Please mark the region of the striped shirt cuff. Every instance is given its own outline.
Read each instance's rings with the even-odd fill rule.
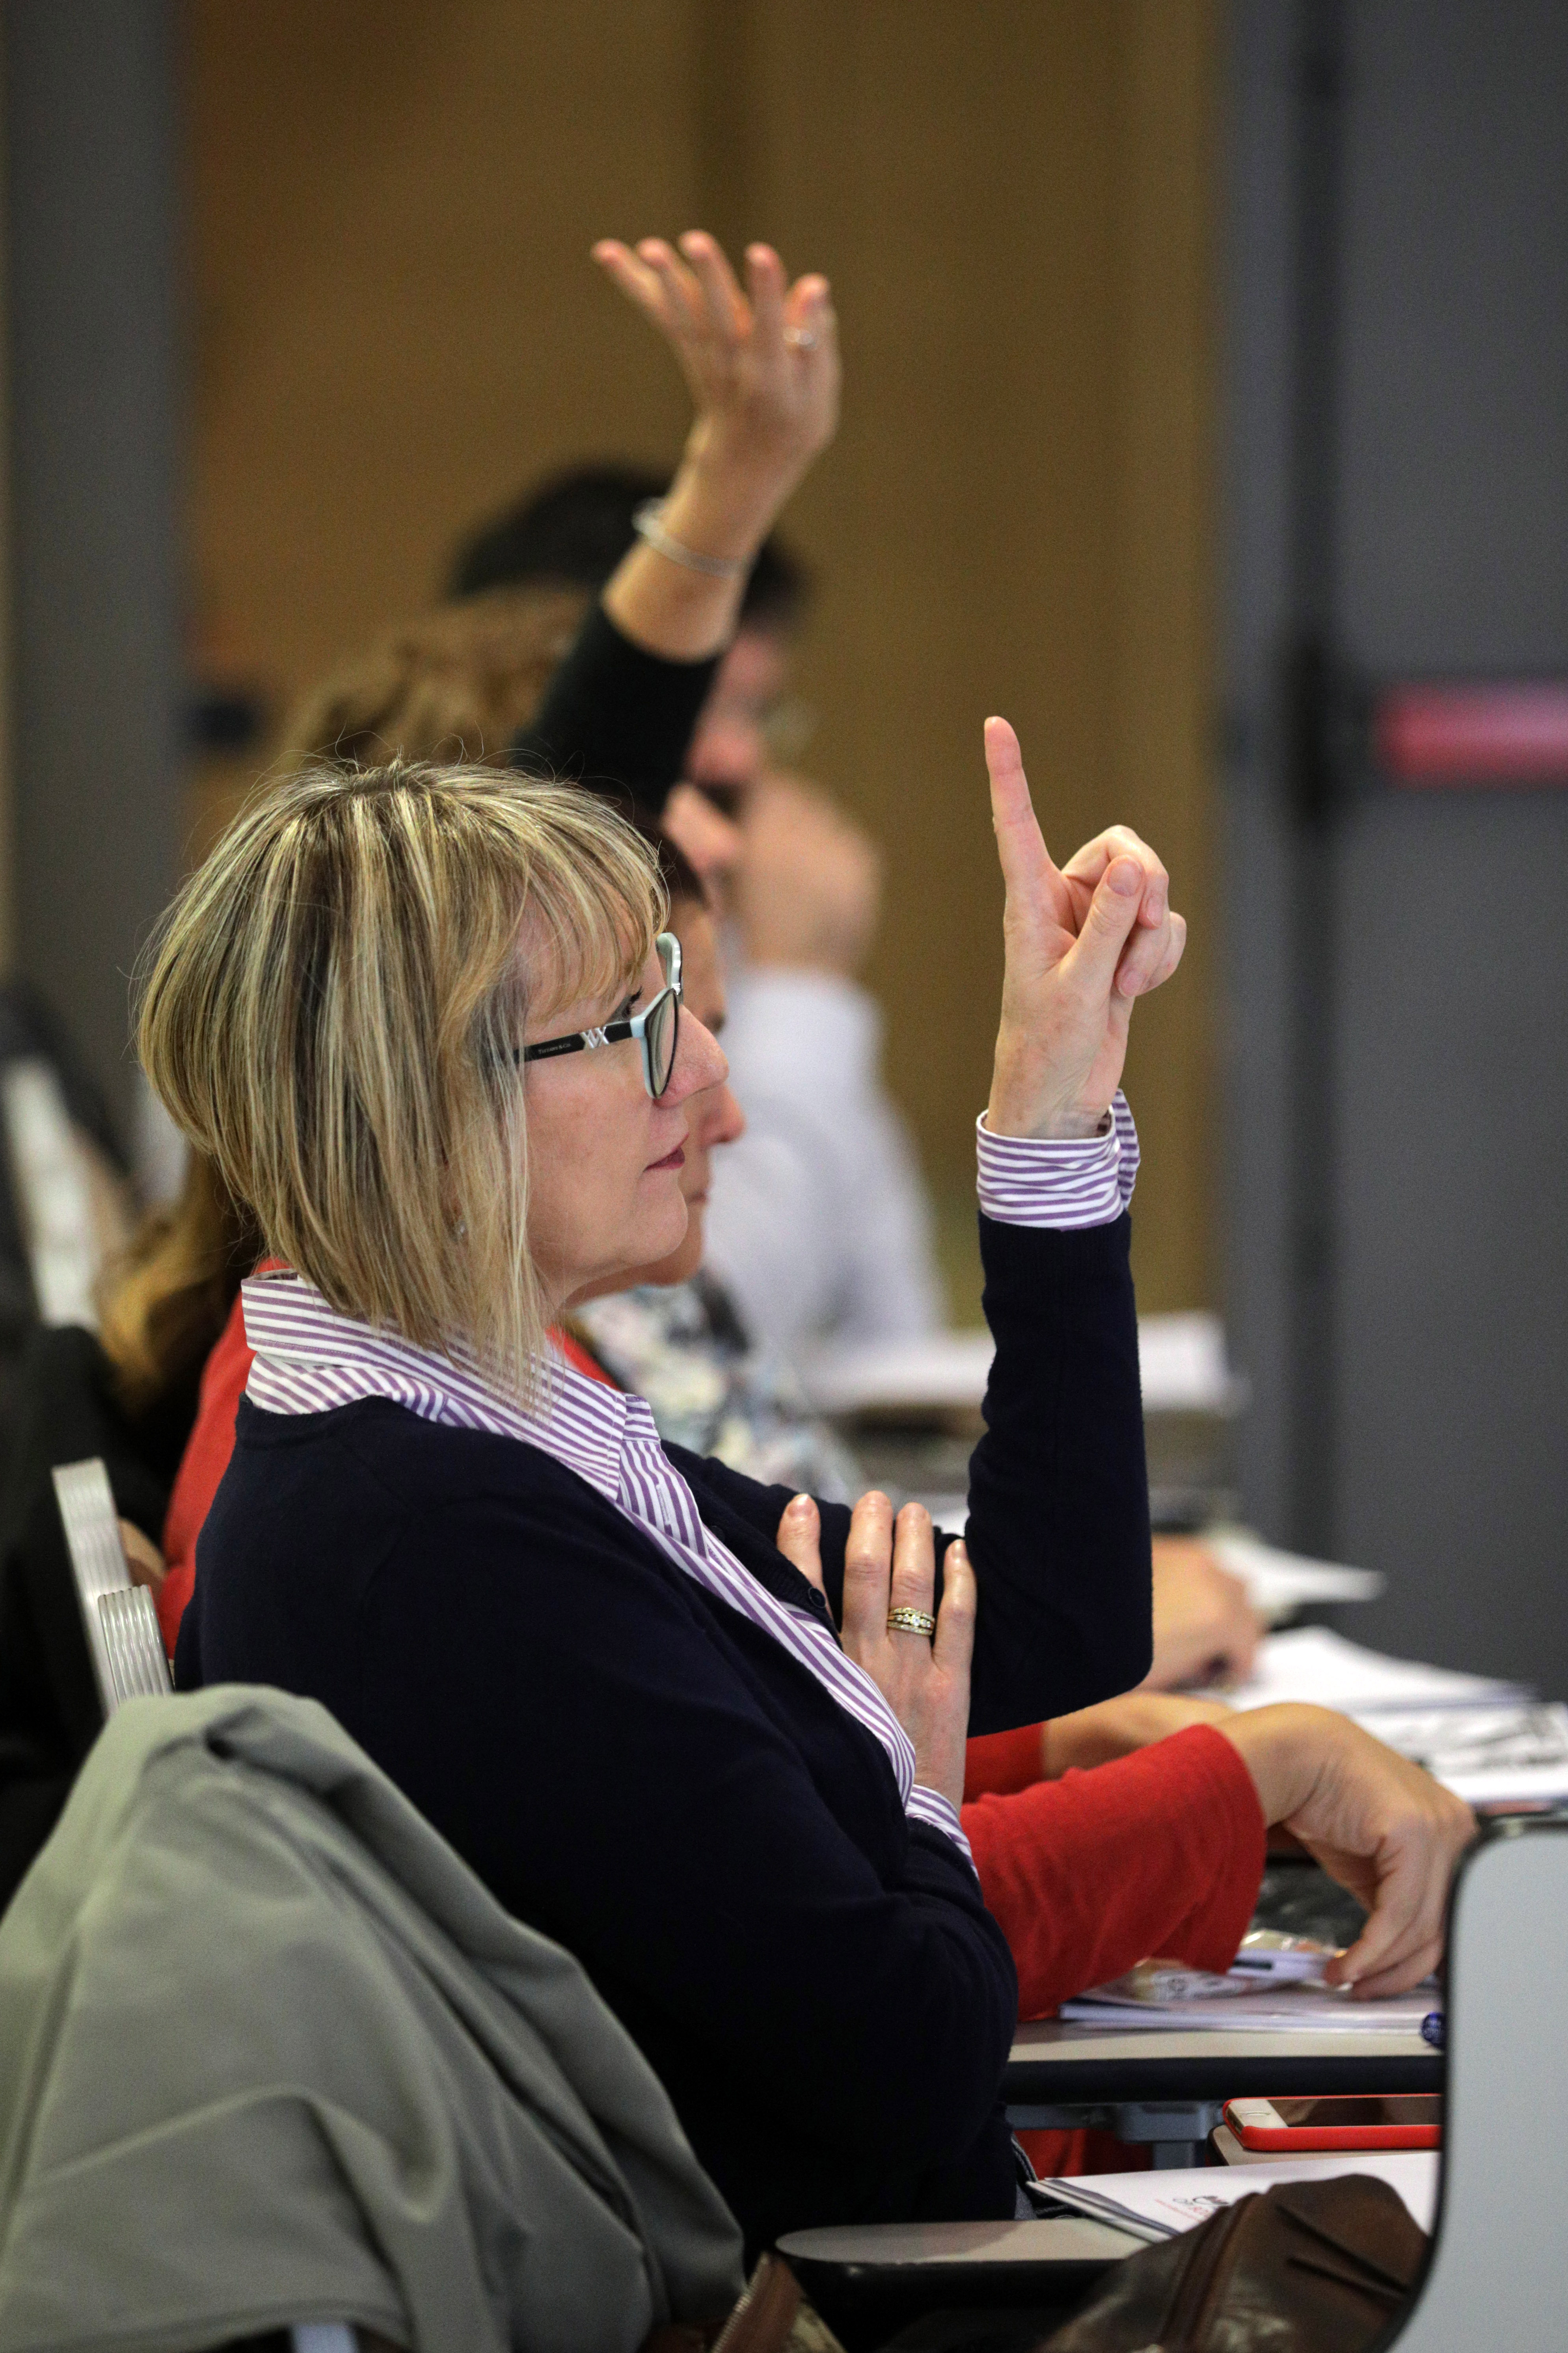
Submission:
[[[984,1113],[977,1122],[978,1198],[983,1213],[996,1223],[1073,1230],[1112,1222],[1128,1208],[1136,1180],[1140,1154],[1135,1126],[1124,1094],[1117,1091],[1102,1134],[1084,1140],[1044,1139],[995,1136],[986,1128]]]
[[[938,1831],[958,1848],[973,1870],[973,1857],[957,1810],[941,1793],[917,1783],[911,1788],[905,1810],[907,1816]]]

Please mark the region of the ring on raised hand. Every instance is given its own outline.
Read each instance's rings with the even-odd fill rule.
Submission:
[[[786,343],[798,349],[808,350],[815,348],[817,341],[816,333],[808,329],[791,325],[784,330],[784,338]]]
[[[899,1608],[889,1610],[886,1623],[889,1630],[913,1633],[929,1639],[933,1636],[936,1630],[936,1619],[931,1613],[910,1608]]]

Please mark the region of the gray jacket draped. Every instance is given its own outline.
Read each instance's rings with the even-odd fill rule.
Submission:
[[[121,1708],[92,1749],[58,1827],[0,1925],[0,2344],[10,2353],[150,2346],[180,2353],[300,2320],[347,2319],[424,2353],[631,2352],[655,2325],[723,2314],[742,2287],[740,2232],[692,2154],[660,2084],[569,1955],[515,1920],[316,1702],[233,1684]]]

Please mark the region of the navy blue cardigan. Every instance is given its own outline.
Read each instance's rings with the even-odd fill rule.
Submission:
[[[694,1583],[574,1472],[520,1441],[434,1425],[376,1399],[297,1419],[240,1407],[235,1453],[205,1528],[177,1657],[181,1686],[227,1679],[268,1683],[321,1698],[513,1911],[573,1950],[664,2080],[694,2147],[758,2247],[790,2227],[864,2220],[1002,2216],[1014,2211],[1014,2170],[996,2097],[1017,2010],[1012,1959],[967,1863],[948,1839],[903,1815],[883,1751],[776,1642]],[[1110,1227],[1066,1234],[982,1223],[988,1314],[999,1350],[972,1472],[970,1543],[980,1588],[972,1730],[992,1732],[1071,1710],[1140,1682],[1151,1657],[1150,1546],[1127,1218]],[[787,1494],[672,1447],[706,1522],[771,1590],[812,1608],[822,1604],[771,1541]],[[826,1576],[837,1609],[848,1514],[824,1507]]]

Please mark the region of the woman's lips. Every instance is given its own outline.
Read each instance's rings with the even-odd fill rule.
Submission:
[[[679,1170],[685,1166],[685,1155],[684,1146],[677,1146],[672,1152],[647,1166],[647,1173],[664,1170]]]

